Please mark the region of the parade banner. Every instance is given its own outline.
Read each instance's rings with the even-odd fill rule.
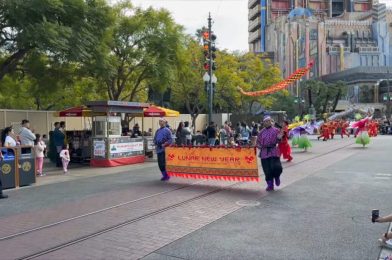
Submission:
[[[166,167],[168,175],[176,177],[200,179],[206,179],[232,181],[259,181],[258,168],[257,163],[256,148],[250,148],[202,147],[166,147]]]

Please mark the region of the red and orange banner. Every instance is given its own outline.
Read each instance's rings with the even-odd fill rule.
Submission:
[[[166,167],[168,175],[176,177],[200,179],[222,180],[229,181],[259,181],[256,151],[256,148],[231,148],[209,147],[166,147]]]
[[[241,87],[237,87],[243,95],[252,96],[260,96],[270,94],[277,92],[286,88],[296,81],[300,79],[312,68],[314,62],[310,62],[307,67],[304,67],[297,70],[293,73],[287,78],[286,79],[263,90],[251,92],[248,92],[244,91]]]

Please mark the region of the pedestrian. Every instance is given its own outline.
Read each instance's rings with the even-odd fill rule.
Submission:
[[[1,140],[3,148],[4,147],[13,147],[17,146],[18,142],[16,141],[17,139],[17,137],[14,132],[13,127],[6,127],[2,132]]]
[[[138,123],[136,123],[133,128],[132,131],[132,133],[131,138],[135,138],[143,136],[142,135],[142,134],[140,130],[140,128]]]
[[[67,144],[64,144],[61,151],[59,155],[62,161],[62,165],[64,173],[65,175],[68,171],[68,165],[70,161],[70,156],[69,152],[68,148],[69,149]]]
[[[42,141],[43,141],[46,147],[45,148],[44,152],[44,156],[46,159],[48,152],[49,144],[49,140],[46,134],[45,133],[42,137]]]
[[[180,122],[177,129],[175,134],[176,138],[175,142],[176,142],[177,145],[182,146],[180,145],[185,145],[186,143],[186,137],[187,136],[183,135],[184,123],[182,122]]]
[[[219,131],[220,144],[223,145],[227,145],[228,143],[228,136],[226,130],[224,126],[221,126],[221,129]]]
[[[53,141],[56,148],[57,157],[56,158],[56,166],[58,167],[62,167],[62,161],[60,157],[60,153],[65,143],[65,135],[61,129],[60,126],[60,122],[55,122],[54,125],[55,128],[53,132]]]
[[[259,128],[258,124],[253,122],[252,124],[251,139],[251,146],[256,146],[257,138],[259,130],[257,129]]]
[[[46,175],[43,173],[43,171],[44,153],[46,146],[40,135],[41,134],[36,134],[35,144],[34,148],[36,161],[37,171],[37,176],[42,176]]]
[[[186,121],[184,123],[184,128],[186,132],[189,132],[186,135],[186,145],[191,145],[192,143],[192,130],[189,125],[189,123],[190,122]]]
[[[158,161],[158,165],[162,175],[161,181],[166,181],[170,179],[169,175],[167,174],[166,167],[165,151],[165,147],[172,144],[172,139],[171,130],[167,127],[167,123],[166,119],[162,118],[159,119],[159,124],[160,128],[156,131],[154,138],[154,144],[155,144]]]
[[[392,249],[392,244],[387,243],[388,240],[392,239],[392,232],[385,232],[387,233],[383,233],[382,236],[378,241],[382,247],[383,246]],[[384,217],[378,217],[374,219],[372,217],[372,222],[382,223],[391,222],[392,222],[392,214]]]
[[[0,179],[0,199],[3,199],[8,198],[8,195],[4,194],[3,191],[1,177]],[[2,153],[0,149],[0,161],[2,161],[4,159]],[[0,169],[2,169],[1,166]],[[1,174],[3,174],[2,171]]]
[[[25,119],[23,120],[22,121],[21,126],[19,134],[20,141],[22,146],[28,146],[22,148],[22,154],[29,153],[31,152],[31,148],[28,147],[34,147],[34,142],[36,138],[35,134],[30,130],[30,124],[29,120]]]
[[[215,146],[216,138],[216,130],[214,122],[210,122],[209,126],[207,127],[206,132],[208,143],[209,146]]]
[[[283,134],[279,129],[272,126],[272,120],[270,116],[265,116],[263,120],[264,129],[260,131],[258,137],[257,142],[257,146],[260,150],[260,154],[261,162],[267,185],[266,191],[274,191],[274,180],[276,186],[280,186],[280,176],[282,172],[282,166],[280,160],[280,154],[279,150],[277,146],[281,139]]]
[[[248,144],[251,132],[248,127],[246,123],[245,122],[241,122],[241,126],[240,135],[241,135],[240,142],[241,145],[246,145]]]

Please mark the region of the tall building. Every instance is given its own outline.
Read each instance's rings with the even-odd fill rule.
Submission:
[[[249,0],[248,2],[249,16],[248,14],[249,25],[248,29],[249,33],[248,44],[249,42],[249,48],[251,52],[265,52],[268,44],[266,41],[266,29],[271,23],[275,22],[278,17],[287,16],[294,8],[305,8],[311,10],[314,15],[321,17],[335,17],[341,15],[345,12],[366,12],[372,9],[373,0]]]
[[[392,96],[392,87],[384,82],[392,81],[392,9],[388,9],[385,4],[381,4],[376,0],[302,0],[298,1],[284,0],[249,0],[249,50],[256,53],[263,53],[275,63],[279,64],[283,77],[287,77],[297,69],[305,66],[313,60],[314,66],[305,78],[319,79],[330,83],[344,80],[349,87],[348,94],[344,97],[349,105],[358,101],[364,95],[381,109],[385,104],[385,96]],[[295,87],[291,85],[290,90],[299,97],[303,95],[298,83]],[[361,89],[368,89],[368,92],[361,93]]]

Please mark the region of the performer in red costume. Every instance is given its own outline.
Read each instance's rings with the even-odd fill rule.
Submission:
[[[343,138],[345,134],[346,135],[348,136],[346,137],[350,137],[350,135],[347,131],[348,126],[349,128],[349,123],[345,120],[343,119],[340,124],[341,132],[341,138]]]
[[[280,152],[284,159],[288,162],[292,161],[293,157],[291,155],[291,148],[288,141],[288,131],[289,133],[288,126],[289,125],[288,121],[284,121],[283,130],[283,135],[281,141],[278,145]]]
[[[318,135],[318,141],[321,138],[323,138],[323,141],[328,141],[326,140],[330,139],[330,123],[326,122],[320,127],[320,133],[321,133],[319,137]]]
[[[331,121],[329,124],[329,131],[330,139],[334,139],[334,134],[335,136],[337,126],[337,122],[335,121]]]
[[[373,137],[377,136],[378,132],[378,125],[377,121],[373,120],[371,122],[370,120],[368,127],[369,125],[369,129],[368,131],[369,137]]]

